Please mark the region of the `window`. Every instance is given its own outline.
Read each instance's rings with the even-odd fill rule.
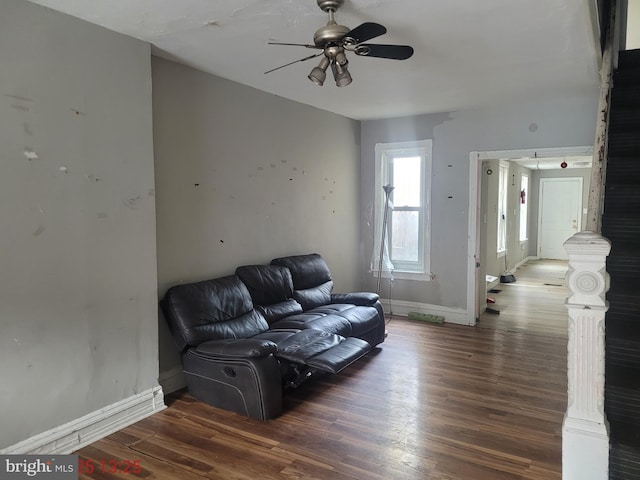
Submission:
[[[527,174],[522,174],[521,179],[520,202],[520,229],[519,240],[523,242],[528,240],[528,200],[529,191],[528,193],[529,177]]]
[[[508,175],[509,168],[508,163],[500,160],[499,173],[498,203],[497,232],[497,250],[498,256],[502,256],[506,253],[507,243],[507,215]]]
[[[376,144],[375,227],[375,234],[372,270],[377,272],[380,259],[380,252],[383,251],[382,270],[392,270],[396,278],[423,279],[430,279],[430,207],[431,152],[432,140],[383,144]],[[383,188],[386,184],[394,187],[390,195],[391,207],[388,212],[385,247],[381,249],[382,226],[385,204],[385,194]]]

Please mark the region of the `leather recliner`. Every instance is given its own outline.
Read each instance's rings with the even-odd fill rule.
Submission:
[[[239,266],[234,275],[171,287],[160,304],[181,354],[189,391],[195,397],[217,407],[262,420],[273,418],[281,414],[283,390],[297,386],[318,373],[337,373],[361,357],[384,340],[384,319],[377,295],[369,293],[331,294],[332,283],[328,267],[319,255],[313,254],[275,259],[271,265]],[[336,299],[342,303],[330,303]]]

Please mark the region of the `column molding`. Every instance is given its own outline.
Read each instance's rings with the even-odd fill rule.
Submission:
[[[608,480],[609,427],[604,410],[605,361],[605,315],[608,308],[606,293],[609,288],[609,276],[606,270],[606,260],[611,248],[610,242],[599,234],[585,231],[575,235],[565,242],[564,246],[569,258],[569,268],[566,279],[569,295],[565,303],[568,310],[568,402],[563,424],[563,480],[581,480],[585,478],[596,480]]]

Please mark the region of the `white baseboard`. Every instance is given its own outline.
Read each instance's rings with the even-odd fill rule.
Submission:
[[[102,408],[77,419],[0,450],[0,454],[69,454],[136,422],[166,408],[162,387],[158,386]]]
[[[186,379],[183,372],[182,368],[178,366],[166,371],[160,373],[159,378],[159,382],[165,394],[171,393],[186,387],[187,386]]]
[[[467,312],[465,309],[448,307],[422,303],[397,300],[380,299],[385,313],[389,314],[389,303],[391,303],[391,311],[394,315],[407,316],[409,312],[415,312],[445,316],[445,323],[452,323],[462,325],[468,325]]]

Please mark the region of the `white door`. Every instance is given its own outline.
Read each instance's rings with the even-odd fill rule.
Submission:
[[[538,256],[542,258],[567,260],[567,256],[563,244],[567,239],[581,230],[582,204],[582,178],[540,178],[540,201],[538,229]]]

